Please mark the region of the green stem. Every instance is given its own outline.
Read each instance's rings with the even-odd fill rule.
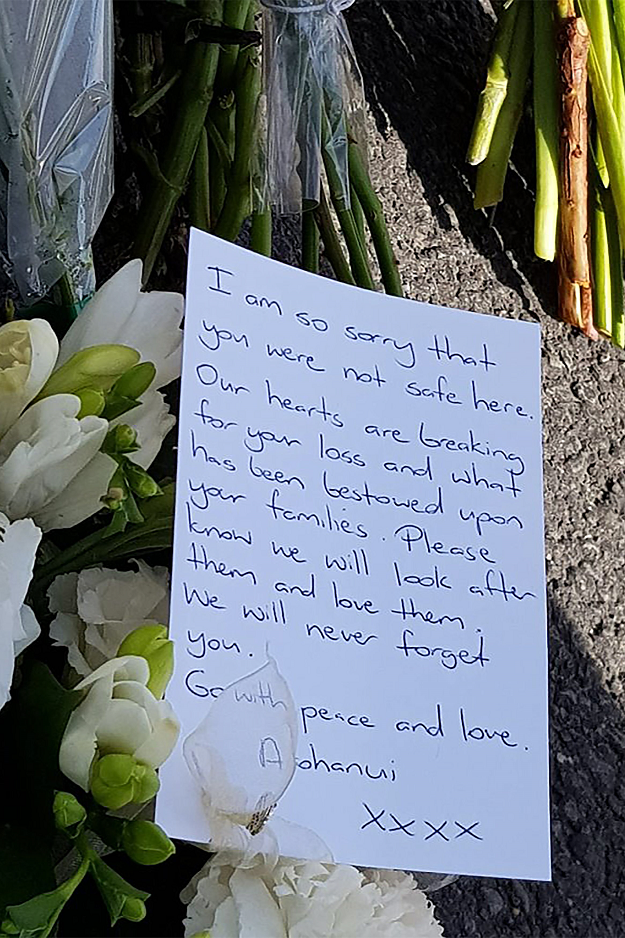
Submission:
[[[521,115],[523,101],[531,59],[532,42],[531,37],[533,4],[525,1],[519,5],[515,34],[510,57],[510,72],[506,97],[501,107],[491,141],[487,158],[479,166],[477,172],[474,206],[477,209],[493,205],[501,201],[511,151]]]
[[[38,933],[38,938],[49,938],[53,931],[60,915],[65,905],[69,900],[88,872],[90,867],[90,859],[84,856],[81,864],[73,875],[59,888],[63,893],[65,897],[65,901],[53,915],[44,931]]]
[[[239,45],[223,45],[221,51],[216,80],[216,88],[219,95],[227,94],[231,90],[234,72],[239,54]],[[224,0],[223,9],[223,25],[239,30],[246,28],[253,28],[253,20],[248,21],[251,0]]]
[[[622,22],[622,17],[617,14],[616,9],[612,13],[612,5],[606,0],[580,0],[580,9],[589,28],[591,37],[591,44],[594,50],[597,64],[606,86],[611,92],[611,100],[621,135],[625,129],[625,90],[622,64],[619,54],[619,45],[618,24]],[[596,161],[604,187],[609,185],[609,173],[601,139],[597,143]]]
[[[621,241],[625,243],[625,169],[619,124],[612,100],[611,92],[607,85],[594,47],[591,42],[588,60],[588,71],[592,90],[598,130],[602,145],[610,181],[610,187],[614,201]]]
[[[356,225],[363,248],[366,250],[367,239],[365,233],[365,218],[363,208],[352,182],[350,181],[350,204],[353,212]]]
[[[557,63],[552,0],[534,0],[534,107],[536,166],[536,195],[534,225],[534,249],[537,256],[548,261],[553,261],[556,251],[559,197],[558,165],[559,143],[559,109]]]
[[[332,217],[325,193],[322,186],[320,192],[319,204],[314,210],[314,214],[324,246],[324,252],[330,264],[337,279],[351,285],[355,284],[353,275],[342,248]]]
[[[227,189],[223,207],[214,229],[214,235],[233,242],[238,234],[243,220],[250,210],[251,181],[252,162],[256,140],[257,109],[260,90],[261,71],[256,50],[249,48],[242,52],[237,65],[241,66],[235,89],[235,152],[231,170],[227,182]]]
[[[366,289],[375,290],[374,284],[367,257],[361,242],[352,210],[347,208],[342,193],[342,185],[332,157],[323,147],[323,158],[331,199],[347,246],[351,267],[356,284]]]
[[[206,129],[203,125],[193,163],[189,191],[189,212],[192,225],[205,231],[210,231],[210,203],[209,180],[209,155]]]
[[[302,210],[302,268],[307,271],[314,273],[318,273],[319,265],[319,230],[316,222],[313,208]]]
[[[175,208],[187,180],[212,95],[219,55],[219,48],[216,44],[195,41],[188,56],[187,63],[179,82],[180,90],[179,105],[161,164],[162,178],[156,180],[141,215],[141,222],[134,248],[137,255],[144,260],[143,279],[144,285],[150,276]],[[199,11],[203,18],[213,23],[221,20],[222,0],[200,0]]]
[[[623,290],[622,251],[615,208],[610,189],[603,188],[597,171],[596,175],[596,197],[594,201],[592,216],[593,226],[592,235],[593,291],[595,318],[595,324],[598,330],[611,338],[615,345],[621,348],[625,346],[625,334],[623,310]]]
[[[250,245],[251,249],[257,253],[267,257],[271,257],[272,251],[272,214],[270,209],[266,209],[265,211],[253,213],[251,224],[251,234]]]
[[[396,258],[391,243],[381,203],[371,183],[358,147],[354,141],[350,141],[349,148],[349,166],[350,180],[365,215],[378,261],[385,290],[388,294],[396,296],[404,296]]]
[[[479,164],[487,157],[498,116],[507,93],[510,70],[509,60],[519,6],[518,0],[502,10],[498,24],[491,55],[488,65],[485,85],[479,97],[473,128],[467,154],[467,161],[473,165]]]

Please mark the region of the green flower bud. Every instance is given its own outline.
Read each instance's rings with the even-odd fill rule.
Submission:
[[[95,346],[81,350],[73,355],[69,360],[52,374],[40,393],[39,398],[61,393],[76,393],[81,390],[89,388],[107,392],[120,377],[139,361],[140,355],[136,350],[123,345],[110,345]]]
[[[207,930],[202,930],[204,931],[194,933],[194,935],[190,937],[192,938],[211,938],[210,932]]]
[[[86,819],[87,813],[82,804],[70,793],[62,791],[57,791],[54,798],[53,805],[53,809],[55,824],[58,829],[73,833],[77,833],[76,829],[80,827]]]
[[[102,757],[94,764],[90,785],[91,791],[95,800],[104,807],[116,810],[134,801],[136,787],[134,773],[138,766],[136,760],[131,755],[123,754],[110,754]]]
[[[165,861],[175,852],[175,846],[160,827],[149,820],[135,819],[126,824],[122,836],[122,847],[128,855],[134,862],[144,865],[155,865]]]
[[[163,493],[162,491],[146,470],[129,460],[125,466],[125,472],[126,478],[133,492],[140,498],[149,498]]]
[[[135,788],[133,799],[133,803],[141,804],[150,801],[158,792],[160,784],[156,771],[152,767],[142,764],[137,764],[133,777],[133,781]]]
[[[81,419],[86,416],[92,415],[97,416],[101,415],[105,406],[105,400],[104,395],[101,391],[93,389],[83,389],[75,393],[81,401],[81,407],[77,417]]]
[[[150,669],[150,678],[147,685],[157,699],[162,698],[173,672],[174,662],[173,642],[167,638],[167,628],[163,625],[146,625],[136,629],[127,636],[121,643],[117,652],[117,657],[128,655],[136,655],[146,659]]]
[[[147,390],[154,380],[156,373],[156,368],[152,362],[142,362],[135,365],[127,371],[116,381],[111,390],[117,396],[137,400]]]
[[[109,430],[107,434],[102,448],[104,452],[112,456],[116,454],[121,454],[135,451],[138,447],[136,430],[126,424],[121,424]]]
[[[125,899],[123,907],[121,912],[120,917],[129,921],[138,922],[144,919],[146,915],[146,907],[144,901],[138,898],[128,896]]]

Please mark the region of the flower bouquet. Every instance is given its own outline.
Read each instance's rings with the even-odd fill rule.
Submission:
[[[185,878],[200,869],[182,895],[188,915],[153,867],[175,864],[175,844],[152,820],[159,770],[177,742],[180,725],[166,697],[175,652],[168,631],[173,495],[172,403],[180,374],[183,304],[180,293],[143,290],[153,272],[159,281],[172,282],[189,223],[270,254],[273,215],[296,211],[301,219],[301,265],[373,289],[379,277],[387,292],[402,293],[397,268],[379,202],[369,182],[359,125],[356,65],[340,3],[264,3],[228,0],[119,4],[115,11],[108,0],[33,0],[3,4],[2,66],[6,92],[1,111],[5,132],[0,147],[1,256],[6,287],[0,338],[0,737],[4,772],[0,814],[0,935],[33,938],[67,934],[98,934],[103,915],[119,934],[139,934],[151,891],[159,890],[185,936],[441,936],[430,902],[407,873],[364,871],[319,860],[290,860],[261,848],[264,820],[246,829],[247,855],[223,850],[206,863],[206,848],[183,844]],[[111,208],[111,221],[128,218],[119,204],[130,190],[142,206],[134,224],[118,226],[115,251],[130,257],[94,294],[91,246],[112,191],[112,77],[114,18],[117,26],[118,149],[130,170]],[[158,455],[165,441],[167,470]]]

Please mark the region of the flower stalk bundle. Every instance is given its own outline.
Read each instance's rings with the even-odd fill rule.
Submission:
[[[302,268],[318,273],[321,248],[337,279],[373,290],[375,279],[370,260],[369,237],[385,291],[399,296],[403,290],[380,202],[371,184],[362,150],[349,120],[354,53],[341,14],[308,2],[259,4],[254,0],[198,0],[179,13],[180,27],[171,37],[160,27],[149,3],[140,4],[141,18],[127,22],[136,35],[125,44],[126,84],[130,95],[128,133],[145,166],[145,196],[134,251],[144,262],[144,283],[153,270],[178,206],[191,224],[232,242],[238,238],[245,220],[249,219],[250,248],[270,257],[272,248],[272,212],[302,215]]]
[[[539,258],[558,263],[559,318],[583,331],[589,337],[605,336],[620,348],[625,347],[625,322],[623,312],[622,246],[625,230],[625,5],[619,0],[508,0],[501,10],[484,86],[479,101],[467,158],[477,169],[474,206],[481,209],[501,202],[509,159],[522,111],[530,66],[532,71],[536,159],[536,183],[534,249]]]

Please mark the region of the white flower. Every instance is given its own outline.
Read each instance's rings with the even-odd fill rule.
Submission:
[[[223,853],[210,861],[182,893],[182,901],[189,903],[184,924],[186,938],[208,929],[212,938],[442,938],[442,928],[435,918],[432,905],[411,876],[403,872],[368,870],[362,872],[351,866],[285,859],[281,859],[275,866],[260,862],[256,867],[244,869],[232,865],[232,858]]]
[[[59,766],[65,775],[85,790],[89,789],[91,769],[96,756],[115,754],[130,755],[140,763],[156,769],[167,759],[175,744],[179,733],[179,723],[169,703],[163,700],[157,700],[146,686],[150,675],[148,662],[139,656],[123,656],[106,662],[76,686],[76,690],[88,690],[87,695],[70,716],[59,750]]]
[[[39,524],[38,515],[70,485],[79,472],[85,468],[98,452],[108,429],[107,420],[93,416],[77,419],[81,404],[79,398],[74,395],[59,394],[40,400],[27,409],[0,441],[0,504],[10,519],[31,517]],[[56,526],[56,520],[45,515],[40,521],[44,531]]]
[[[180,294],[157,291],[146,293],[141,292],[142,261],[132,259],[100,288],[78,316],[61,342],[58,365],[62,365],[80,349],[96,345],[117,343],[136,349],[141,355],[143,361],[150,361],[156,366],[156,376],[152,388],[157,389],[169,383],[180,375],[182,333],[179,329],[183,314],[183,299]]]
[[[45,320],[34,319],[30,321],[18,320],[7,323],[0,328],[0,437],[4,434],[43,387],[51,373],[57,358],[59,347],[57,338],[51,327]]]
[[[130,425],[136,430],[139,449],[132,453],[132,461],[147,470],[158,453],[165,437],[175,424],[177,419],[171,413],[162,394],[150,388],[143,396],[141,405],[114,421],[113,425],[120,423]]]
[[[124,571],[95,567],[76,573],[63,574],[55,578],[48,591],[50,611],[56,615],[50,627],[50,636],[56,645],[67,647],[69,665],[83,678],[116,655],[119,646],[125,637],[138,627],[147,624],[168,624],[169,589],[169,574],[165,567],[152,568],[141,561],[135,561],[137,571]]]
[[[36,551],[41,538],[41,532],[30,519],[10,523],[6,515],[0,513],[0,709],[8,699],[13,674],[14,658],[39,636],[40,629],[32,610],[23,604],[32,575]]]

